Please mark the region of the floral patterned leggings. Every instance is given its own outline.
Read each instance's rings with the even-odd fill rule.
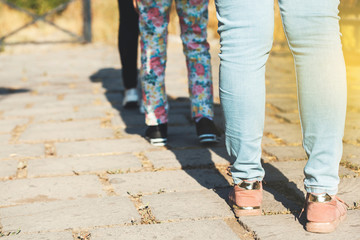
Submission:
[[[139,0],[138,4],[140,15],[139,19],[141,39],[141,72],[144,106],[147,125],[156,125],[168,122],[168,105],[165,90],[165,84],[164,80],[166,60],[167,30],[169,19],[169,14],[172,0]],[[186,61],[188,72],[189,93],[191,102],[191,110],[193,118],[202,117],[213,117],[213,92],[211,74],[211,67],[209,49],[209,45],[206,39],[207,33],[208,7],[208,0],[175,0],[176,4],[176,9],[179,16],[181,28],[181,37],[183,44],[183,51],[186,57]]]

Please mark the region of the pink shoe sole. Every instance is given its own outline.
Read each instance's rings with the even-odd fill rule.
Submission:
[[[332,222],[327,222],[323,223],[319,222],[307,222],[306,225],[306,229],[308,232],[319,233],[329,233],[335,231],[335,230],[340,223],[346,219],[346,214],[344,214],[344,215]]]
[[[247,216],[258,216],[262,214],[262,210],[260,209],[253,209],[249,210],[237,209],[233,208],[233,210],[235,214],[236,217]]]
[[[235,214],[236,217],[245,216],[258,216],[262,214],[262,211],[261,207],[244,207],[242,208],[238,206],[231,201],[229,201],[229,205],[230,205],[232,209]],[[250,209],[245,209],[248,208]]]

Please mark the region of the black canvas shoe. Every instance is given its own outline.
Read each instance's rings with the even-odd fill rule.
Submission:
[[[167,123],[163,124],[161,124],[152,126],[148,126],[148,127],[145,133],[145,137],[152,145],[157,146],[165,146],[167,143]]]
[[[205,117],[203,117],[197,122],[196,123],[196,130],[200,143],[214,143],[219,142],[220,134],[219,130],[218,130],[213,121]]]

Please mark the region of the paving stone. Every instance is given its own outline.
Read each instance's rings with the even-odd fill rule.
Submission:
[[[198,138],[196,134],[196,130],[194,125],[189,125],[191,126],[172,126],[168,128],[168,146],[172,148],[182,148],[198,146],[204,146],[199,143],[199,142]],[[219,147],[224,145],[224,136],[223,136],[220,141],[220,142],[215,145]]]
[[[112,108],[111,104],[106,101],[105,102],[100,104],[96,102],[91,104],[86,105],[78,106],[78,112],[83,112],[100,111],[106,113],[112,113],[116,114],[117,112],[117,110]]]
[[[17,144],[13,145],[7,144],[5,145],[1,145],[0,158],[1,160],[5,159],[14,158],[24,158],[35,157],[39,157],[44,155],[44,145],[42,144]]]
[[[344,143],[343,155],[343,159],[351,162],[352,163],[357,165],[360,166],[360,147],[355,145],[345,144]]]
[[[11,135],[9,134],[0,134],[0,146],[5,145],[7,145],[9,142],[11,138]]]
[[[265,136],[263,136],[262,141],[262,146],[277,145],[278,145],[277,142],[270,138]]]
[[[353,211],[348,211],[348,217],[338,228],[335,232],[328,234],[319,234],[307,232],[304,228],[302,224],[298,221],[296,216],[292,215],[271,215],[265,216],[243,217],[240,218],[240,221],[250,229],[256,233],[257,239],[269,239],[276,240],[289,239],[289,235],[292,240],[301,240],[305,239],[314,240],[341,239],[352,239],[356,236],[359,236],[360,232],[359,224],[360,224],[360,210],[355,210]]]
[[[263,213],[269,214],[283,214],[289,211],[298,211],[298,213],[301,209],[301,206],[299,206],[271,188],[264,186],[262,208]]]
[[[58,174],[71,174],[74,172],[84,172],[107,171],[117,171],[140,170],[142,166],[140,160],[135,156],[131,154],[124,154],[120,155],[98,156],[83,157],[65,158],[56,158],[40,159],[28,160],[28,176],[32,177],[35,176],[44,176]]]
[[[264,146],[263,149],[265,152],[273,156],[275,156],[278,161],[298,160],[302,160],[307,159],[307,156],[302,146]]]
[[[187,117],[190,114],[169,114],[169,123],[168,121],[169,126],[174,125],[187,125],[191,124],[191,123]]]
[[[169,100],[169,108],[172,109],[170,113],[171,114],[173,113],[172,110],[176,110],[182,108],[187,110],[187,113],[190,113],[190,102],[189,98],[176,97]]]
[[[4,120],[0,120],[0,132],[3,133],[10,133],[16,126],[21,125],[22,125],[28,122],[28,120],[26,119],[2,119]]]
[[[359,143],[360,141],[360,129],[345,129],[344,137],[343,139],[348,142],[357,143]]]
[[[2,160],[4,161],[0,161],[0,178],[12,176],[15,176],[17,171],[17,169],[18,161],[14,160]]]
[[[173,126],[168,128],[168,145],[173,148],[182,148],[194,146],[201,146],[199,142],[196,134],[196,130],[194,125],[190,125],[192,126],[185,126],[177,127]]]
[[[286,84],[282,85],[275,85],[270,88],[267,88],[266,90],[267,94],[271,95],[274,94],[274,95],[285,94],[291,95],[293,96],[297,94],[297,92],[296,87]],[[286,108],[284,103],[278,106],[281,107]],[[291,99],[290,97],[289,102],[285,103],[287,104],[291,104],[292,97]]]
[[[200,191],[178,192],[170,193],[166,193],[157,195],[145,196],[141,199],[144,204],[149,204],[156,219],[161,221],[181,219],[193,219],[216,217],[222,217],[222,218],[234,216],[232,212],[224,199],[220,198],[216,193],[211,190],[204,190]]]
[[[266,121],[264,132],[272,133],[274,135],[282,139],[283,140],[287,143],[296,144],[300,145],[302,141],[301,129],[300,126],[294,124],[284,123],[274,123],[270,124]]]
[[[266,101],[266,102],[271,104],[277,108],[284,112],[294,112],[298,110],[298,104],[296,99],[290,98],[268,98]],[[296,86],[293,88],[284,88],[293,90],[294,88],[296,91]]]
[[[52,201],[68,199],[74,199],[82,197],[92,197],[92,198],[104,195],[101,184],[97,176],[86,175],[84,176],[75,176],[67,177],[47,178],[25,179],[14,180],[10,181],[0,182],[0,189],[2,189],[2,193],[0,197],[0,205],[2,206],[18,204],[31,203],[41,201]]]
[[[193,240],[204,239],[215,240],[219,239],[234,240],[240,239],[227,225],[223,220],[201,220],[199,221],[180,222],[170,223],[166,223],[147,225],[142,225],[125,227],[111,228],[102,228],[91,231],[92,236],[92,240],[100,240],[105,239],[109,240],[113,239],[142,240],[154,239],[161,240],[175,240],[182,239]]]
[[[295,181],[304,179],[304,175],[303,171],[307,161],[289,161],[287,162],[278,162],[264,163],[262,164],[265,170],[265,176],[264,180],[267,182],[280,181]],[[339,171],[339,175],[342,176],[355,176],[355,173],[350,170],[340,166]]]
[[[360,112],[350,112],[348,111],[346,115],[346,129],[356,128],[360,128],[360,120],[359,122],[360,116]]]
[[[126,109],[122,109],[121,111],[120,109],[120,115],[116,114],[112,117],[112,125],[118,127],[124,128],[131,127],[137,127],[139,126],[144,127],[145,123],[145,115],[140,113],[138,109],[131,110]]]
[[[360,191],[359,193],[360,185],[360,178],[342,178],[340,182],[339,187],[339,191],[337,195],[343,200],[351,207],[359,206],[360,204]]]
[[[284,112],[276,113],[276,117],[278,117],[283,119],[291,123],[296,124],[300,124],[300,119],[299,114],[296,110],[296,112]]]
[[[118,194],[127,195],[127,192],[134,194],[141,192],[146,194],[150,193],[167,192],[177,192],[197,190],[207,189],[211,189],[211,188],[228,186],[229,184],[222,175],[219,174],[217,170],[205,169],[197,169],[195,170],[181,170],[169,171],[147,172],[134,173],[111,175],[109,177],[110,182]]]
[[[215,148],[204,148],[198,143],[194,126],[187,123],[190,111],[188,95],[185,59],[182,52],[181,42],[177,36],[175,45],[173,38],[169,39],[169,57],[166,82],[167,92],[176,101],[170,100],[169,150],[160,151],[149,144],[140,137],[144,132],[144,115],[140,115],[137,110],[132,113],[121,108],[123,86],[118,61],[118,54],[115,47],[92,45],[39,53],[38,47],[28,54],[0,55],[0,73],[3,87],[17,87],[26,91],[4,96],[0,95],[0,109],[4,116],[22,116],[35,118],[33,123],[48,121],[61,121],[100,118],[102,112],[112,111],[115,115],[112,122],[113,126],[121,127],[120,132],[122,139],[114,140],[89,141],[102,135],[89,132],[89,139],[83,142],[55,143],[58,157],[54,158],[28,160],[28,174],[69,174],[71,170],[80,171],[106,170],[107,166],[121,169],[133,164],[139,167],[140,161],[131,157],[130,152],[142,152],[156,149],[153,153],[145,152],[156,168],[165,168],[178,169],[182,166],[189,169],[202,166],[208,162],[224,165],[229,164],[223,141]],[[56,187],[57,177],[52,177],[44,189],[52,183],[55,190],[67,186],[64,199],[73,190],[78,200],[34,203],[16,207],[0,208],[1,222],[5,230],[21,229],[20,239],[65,239],[68,235],[58,238],[55,232],[80,227],[88,228],[97,227],[92,233],[93,237],[98,233],[97,239],[140,239],[144,236],[171,239],[212,239],[233,239],[232,234],[226,235],[229,228],[220,220],[203,220],[147,225],[115,227],[110,225],[121,225],[131,222],[131,217],[139,222],[139,215],[128,198],[117,197],[93,199],[76,193],[81,184],[75,181],[75,189],[71,189],[73,182],[60,181]],[[149,203],[155,216],[159,219],[207,218],[227,216],[234,217],[225,202],[230,187],[217,188],[215,193],[208,190],[195,190],[218,185],[222,181],[206,169],[118,175],[130,177],[124,182],[120,182],[118,187],[120,191],[132,180],[136,189],[146,188],[135,182],[142,180],[145,186],[152,191],[162,185],[171,189],[165,193],[142,197],[144,204]],[[298,119],[294,68],[292,56],[288,53],[279,55],[272,53],[267,64],[267,101],[282,111],[267,108],[266,131],[282,139],[289,145],[301,145],[301,132]],[[349,104],[345,140],[355,145],[344,146],[344,159],[354,164],[358,163],[357,146],[354,144],[359,142],[360,121],[358,115],[360,111],[359,90],[359,69],[352,66],[348,69],[349,82]],[[304,161],[298,162],[289,161],[264,164],[266,169],[266,177],[273,181],[284,181],[287,185],[295,187],[302,195],[302,185]],[[290,221],[300,228],[300,232],[291,232],[292,228],[287,222],[273,218],[269,226],[263,227],[263,221],[268,224],[267,216],[262,216],[254,222],[254,230],[275,231],[274,235],[259,235],[259,239],[274,239],[281,233],[285,232],[281,239],[309,238],[299,223],[293,221],[294,215],[275,215],[280,218],[288,216]],[[298,207],[271,188],[265,186],[263,207],[265,212],[277,213]],[[352,203],[360,200],[356,190],[358,187],[358,178],[346,178],[341,181],[339,196]],[[218,69],[219,59],[216,55],[219,49],[217,40],[216,45],[212,45],[215,102],[218,98]],[[352,227],[357,230],[346,231],[344,235],[335,235],[334,239],[357,238],[359,214],[355,211],[356,217],[351,218]],[[24,153],[29,157],[44,157],[44,148],[42,144],[39,153],[36,149],[26,152],[29,145],[19,144],[16,153]],[[0,134],[1,153],[0,159],[8,158],[13,149],[7,150],[10,134]],[[275,154],[286,158],[293,155],[292,148],[270,148]],[[107,155],[125,152],[130,154],[120,154],[125,158],[117,162],[117,156],[102,156],[61,158],[60,156]],[[272,138],[264,137],[263,146],[279,146]],[[223,119],[215,106],[216,112],[215,122],[223,127]],[[354,172],[340,167],[340,174],[354,176]],[[15,196],[19,198],[31,190],[23,191],[21,186]],[[86,181],[81,188],[90,189],[94,181]],[[320,239],[333,239],[331,235],[315,235]],[[34,138],[46,136],[44,132],[34,133]],[[81,124],[73,133],[77,134],[84,128]],[[1,160],[0,164],[0,176],[5,167],[1,166],[6,160]],[[36,59],[35,64],[28,68],[29,60]],[[62,64],[54,64],[53,59],[61,60]],[[33,235],[38,231],[49,231],[51,232]],[[2,132],[0,119],[0,133],[8,132],[8,127]],[[23,76],[28,78],[27,82],[20,81]],[[181,189],[186,192],[169,193]],[[65,95],[63,100],[57,98],[61,94]],[[202,192],[208,192],[210,196],[203,196]],[[33,104],[31,108],[24,107],[29,103]],[[292,123],[280,122],[281,118]],[[78,112],[74,113],[74,105],[78,108]],[[26,90],[37,92],[36,96]],[[88,59],[85,65],[81,58]],[[93,79],[100,74],[100,80]],[[70,129],[68,135],[74,136]],[[169,175],[179,172],[178,176]],[[27,71],[21,73],[21,68]],[[46,69],[47,76],[43,76]],[[201,183],[202,179],[209,179]]]
[[[346,130],[353,129],[359,129],[360,127],[359,121],[360,117],[359,117],[355,119],[347,119],[345,124],[345,128]]]
[[[229,165],[230,161],[225,148],[214,148],[210,149],[206,148],[201,148],[197,149],[171,150],[145,152],[145,156],[152,162],[155,168],[184,168],[198,166],[221,165]]]
[[[125,138],[127,139],[109,140],[105,140],[85,141],[75,142],[57,143],[55,144],[58,156],[74,156],[96,154],[113,154],[135,152],[140,152],[151,148],[154,149],[154,147],[148,143],[145,139],[139,138]]]
[[[70,121],[74,120],[91,119],[99,119],[105,117],[106,117],[106,113],[103,111],[98,111],[94,110],[92,111],[84,111],[76,112],[72,111],[66,112],[56,113],[49,115],[42,115],[36,116],[34,122],[38,122],[55,121]]]
[[[2,105],[6,105],[10,106],[14,104],[24,104],[22,103],[30,104],[34,104],[46,102],[55,102],[57,101],[57,97],[56,96],[44,95],[34,95],[30,93],[25,93],[23,94],[17,94],[2,100]],[[23,114],[23,110],[20,112],[19,113],[19,109],[12,109],[11,114],[9,111],[9,115],[15,114],[14,115],[20,114],[18,113]]]
[[[35,240],[33,239],[40,240],[73,240],[73,237],[71,232],[53,232],[45,233],[29,234],[25,234],[21,232],[20,234],[3,238],[2,240]]]
[[[24,232],[49,231],[60,231],[72,228],[89,228],[97,226],[105,226],[109,225],[131,223],[131,220],[139,221],[140,217],[133,204],[128,198],[120,197],[105,197],[103,198],[80,199],[54,202],[43,202],[5,208],[0,208],[1,222],[3,227],[3,231],[7,231],[15,229],[20,229]]]
[[[53,114],[64,112],[67,112],[72,110],[74,109],[70,106],[59,107],[55,108],[47,107],[40,107],[32,106],[34,107],[22,109],[20,112],[19,109],[15,109],[9,110],[4,112],[3,116],[6,117],[28,117]]]
[[[301,145],[302,139],[301,131],[301,127],[298,125],[283,122],[281,123],[279,122],[275,119],[271,117],[266,117],[265,120],[265,126],[264,133],[270,133],[275,136],[278,137],[287,143],[292,144]]]
[[[59,94],[57,95],[68,94],[79,94],[79,95],[83,94],[87,94],[92,92],[93,88],[90,84],[82,84],[75,81],[72,83],[63,84],[49,83],[48,80],[45,80],[44,84],[48,84],[47,86],[43,85],[37,86],[36,90],[38,94],[47,94],[50,92],[54,95]]]
[[[101,128],[100,125],[101,122],[98,120],[92,120],[90,121],[72,122],[50,123],[38,124],[29,126],[25,132],[21,135],[20,140],[25,141],[32,141],[36,140],[40,141],[59,140],[63,139],[80,140],[91,138],[109,138],[115,136],[112,129]]]
[[[66,94],[64,97],[63,101],[69,104],[70,105],[80,105],[91,104],[95,101],[97,100],[103,102],[107,102],[107,101],[106,97],[102,94],[85,93],[79,94],[75,94],[66,92]]]

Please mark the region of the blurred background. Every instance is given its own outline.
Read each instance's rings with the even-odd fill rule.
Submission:
[[[50,14],[43,16],[44,19],[54,23],[59,29],[43,21],[37,21],[33,24],[12,35],[2,39],[2,44],[17,44],[25,42],[65,42],[74,40],[75,35],[70,35],[62,31],[57,31],[61,28],[82,37],[84,33],[84,4],[85,0],[0,0],[0,39],[5,36],[20,28],[25,24],[32,22],[36,16],[40,16],[49,12]],[[92,41],[105,43],[115,45],[117,41],[118,22],[119,16],[117,6],[117,0],[88,0],[91,4],[91,23]],[[342,0],[340,8],[342,40],[347,61],[352,63],[357,62],[360,52],[360,0]],[[283,31],[278,7],[276,2],[275,10],[276,14],[275,19],[274,48],[287,48],[286,41]],[[217,22],[215,12],[214,0],[210,0],[209,9],[209,38],[218,38],[217,32]],[[169,27],[169,33],[175,34],[179,32],[178,18],[173,7],[171,14],[171,21]],[[70,1],[70,3],[55,13],[51,12],[54,8]],[[23,9],[29,13],[18,11]],[[22,8],[14,9],[14,6]],[[13,4],[11,8],[8,4]]]

